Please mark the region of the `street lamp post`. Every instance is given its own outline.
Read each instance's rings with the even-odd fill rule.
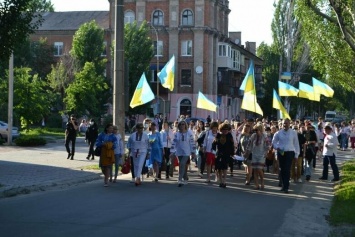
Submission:
[[[158,44],[159,41],[158,34],[157,30],[152,23],[150,23],[150,26],[154,29],[156,37],[156,50],[157,66],[157,82],[156,80],[157,86],[157,103],[156,101],[157,105],[157,113],[158,115],[160,111],[159,110],[160,103],[159,96],[159,80],[158,76],[159,70],[159,56],[158,51],[159,53]]]

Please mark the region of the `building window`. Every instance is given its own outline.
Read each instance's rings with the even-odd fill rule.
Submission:
[[[181,56],[192,56],[192,40],[185,40],[187,41],[182,41],[181,44]]]
[[[62,56],[63,54],[63,44],[64,46],[63,42],[55,42],[54,45],[54,56]]]
[[[103,53],[102,51],[101,56],[107,56],[107,42],[105,42],[107,41],[103,42],[104,48],[103,49]]]
[[[192,26],[194,21],[193,20],[193,14],[191,10],[184,10],[182,13],[182,25],[187,26]]]
[[[153,25],[158,26],[162,26],[164,22],[163,21],[163,12],[159,10],[155,10],[157,11],[154,11],[153,16],[153,21],[152,19]]]
[[[127,24],[132,24],[135,20],[135,15],[133,11],[126,11],[124,15],[124,23]]]
[[[159,57],[163,56],[163,41],[156,41],[152,42],[154,43],[154,52],[155,56],[159,56]]]
[[[218,56],[221,57],[228,57],[232,58],[232,49],[229,45],[223,44],[219,44],[218,49]]]
[[[180,103],[180,115],[185,115],[185,116],[187,115],[191,117],[191,101],[188,99],[183,99]]]
[[[181,85],[185,85],[190,86],[192,85],[192,73],[191,69],[182,69],[181,72]]]

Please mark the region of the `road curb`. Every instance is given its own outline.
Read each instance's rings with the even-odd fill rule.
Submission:
[[[102,175],[101,171],[96,172],[98,173],[93,173],[81,178],[74,180],[63,180],[59,182],[53,182],[46,184],[40,185],[36,185],[17,187],[11,187],[7,190],[6,187],[7,186],[0,188],[0,199],[2,198],[13,197],[18,195],[29,194],[34,192],[47,191],[56,188],[56,189],[65,188],[76,185],[94,181],[97,180],[102,179]]]

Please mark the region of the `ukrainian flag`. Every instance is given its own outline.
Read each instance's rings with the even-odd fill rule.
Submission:
[[[142,105],[149,102],[155,98],[155,97],[146,79],[145,73],[143,73],[139,81],[133,96],[130,103],[130,107],[133,108],[137,106]]]
[[[313,87],[307,84],[300,82],[299,83],[299,94],[298,96],[302,98],[306,98],[313,101],[320,101],[320,94],[316,93],[315,92]]]
[[[247,73],[244,79],[240,88],[240,90],[244,90],[244,94],[242,103],[241,108],[243,109],[263,115],[263,112],[257,102],[255,84],[254,66],[253,61],[250,61],[250,65]]]
[[[254,68],[254,64],[252,60],[250,61],[250,65],[247,73],[243,81],[241,87],[240,85],[240,90],[244,91],[244,93],[255,90]]]
[[[287,80],[291,80],[291,76],[292,76],[291,72],[282,72],[281,75],[281,79]]]
[[[297,96],[299,92],[300,91],[296,88],[286,83],[279,81],[278,80],[279,94],[281,96]]]
[[[161,83],[164,88],[168,88],[171,91],[173,91],[174,87],[175,66],[175,59],[174,55],[173,55],[166,65],[163,68],[158,74],[159,80],[160,78]]]
[[[197,108],[205,109],[208,110],[216,112],[217,108],[217,105],[215,104],[204,95],[200,92],[199,91],[197,103]]]
[[[312,77],[312,81],[314,90],[316,93],[321,94],[327,97],[333,97],[334,93],[334,90],[326,84]]]
[[[280,111],[281,117],[282,119],[287,118],[291,119],[291,118],[288,113],[287,111],[281,102],[281,100],[277,93],[275,89],[273,89],[273,108],[278,109]]]

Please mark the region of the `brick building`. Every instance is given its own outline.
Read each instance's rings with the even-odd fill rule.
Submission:
[[[241,118],[246,117],[240,109],[241,99],[239,92],[239,87],[249,66],[249,60],[253,59],[255,64],[256,80],[261,80],[262,60],[255,56],[255,43],[247,42],[245,46],[241,45],[241,32],[228,32],[229,0],[124,0],[124,18],[126,25],[136,20],[139,25],[144,21],[150,22],[151,28],[151,38],[153,39],[156,55],[151,61],[151,88],[155,94],[157,90],[157,79],[156,74],[168,61],[174,54],[176,59],[175,72],[175,82],[174,91],[170,92],[160,85],[159,90],[160,105],[158,109],[156,101],[152,101],[151,105],[154,113],[165,113],[170,120],[174,120],[181,114],[205,118],[209,115],[213,118],[230,118],[238,114]],[[57,56],[61,56],[60,52],[68,52],[71,47],[72,37],[81,24],[94,19],[105,31],[105,37],[108,48],[114,36],[113,26],[114,18],[114,0],[110,0],[110,9],[106,12],[69,12],[47,13],[44,24],[31,39],[35,40],[39,37],[47,37],[49,43],[55,45]],[[199,90],[219,106],[217,113],[196,108],[197,97]],[[112,71],[111,58],[108,56],[107,75],[110,76]]]

